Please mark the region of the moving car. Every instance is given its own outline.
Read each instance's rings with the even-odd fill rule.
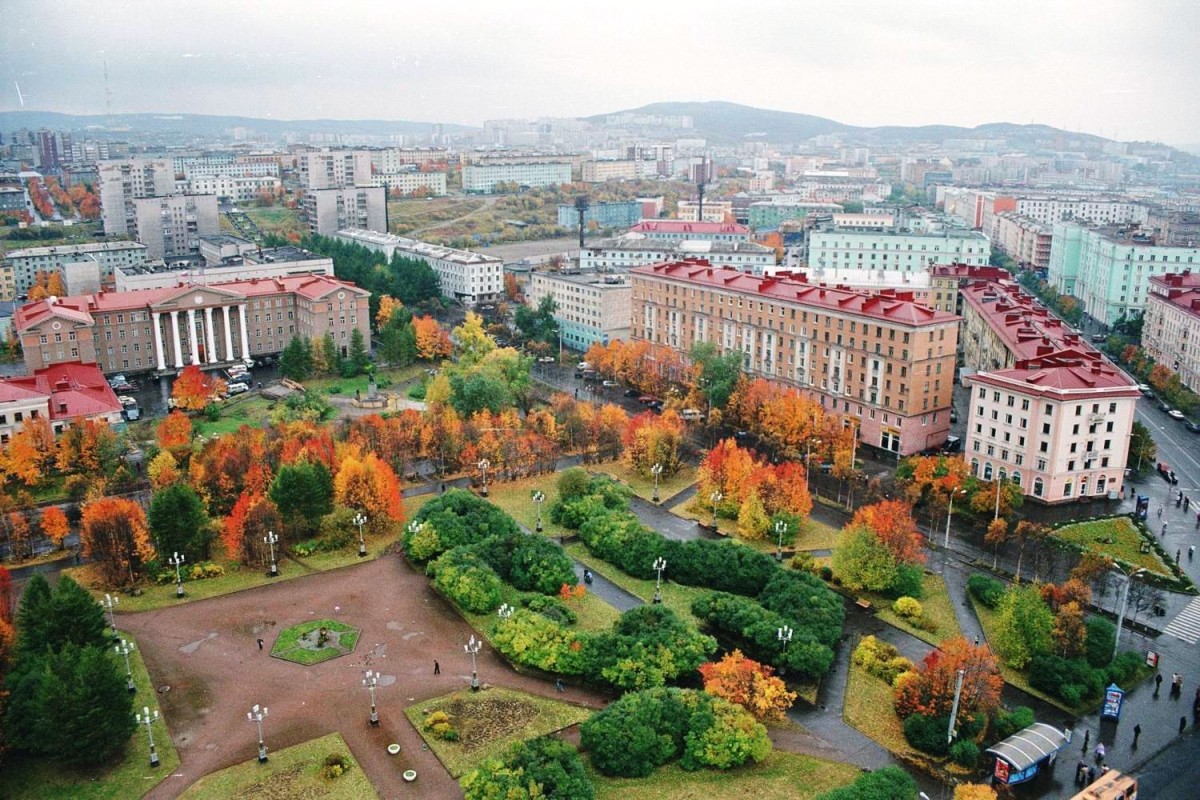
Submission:
[[[122,409],[122,413],[126,420],[131,422],[140,419],[140,409],[136,406],[127,406]]]
[[[1138,390],[1144,395],[1148,397],[1153,397],[1153,392],[1150,386],[1146,384],[1142,383],[1137,385]]]
[[[630,388],[625,390],[624,396],[628,398],[632,398],[639,397],[640,391],[636,389]]]
[[[1191,421],[1187,421],[1184,426],[1190,431],[1194,433],[1200,433],[1200,423],[1195,422]]]
[[[556,358],[552,356],[544,356],[537,359],[538,363],[548,364],[556,362]]]
[[[618,385],[615,381],[609,380],[604,380],[602,385],[607,388],[612,388]]]

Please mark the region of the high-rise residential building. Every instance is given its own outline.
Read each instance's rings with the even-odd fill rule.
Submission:
[[[141,198],[170,195],[175,191],[175,173],[170,159],[154,159],[131,158],[97,162],[103,222],[106,236],[131,234],[135,224],[135,211],[134,200]]]
[[[1147,220],[1148,207],[1128,198],[1092,193],[1063,194],[1047,195],[1043,193],[1013,193],[970,187],[940,186],[937,190],[937,197],[945,212],[962,220],[969,226],[980,230],[991,238],[998,238],[998,219],[1004,213],[1014,214],[1049,227],[1061,221],[1080,221],[1106,225],[1142,224]]]
[[[101,280],[111,284],[116,268],[143,264],[147,258],[147,246],[138,242],[116,241],[32,248],[10,251],[0,263],[0,300],[12,300],[27,294],[36,283],[39,272],[52,273],[62,271],[65,264],[91,260],[98,264]]]
[[[1087,314],[1104,325],[1111,325],[1123,317],[1131,316],[1144,308],[1149,294],[1149,279],[1154,276],[1182,272],[1200,266],[1200,246],[1173,246],[1158,244],[1154,237],[1142,234],[1139,230],[1114,226],[1088,227],[1075,223],[1059,223],[1054,226],[1047,280],[1059,293],[1072,295],[1081,301]]]
[[[216,235],[219,230],[218,203],[216,195],[206,194],[175,194],[175,195],[141,198],[134,200],[135,211],[133,233],[136,239],[146,245],[147,258],[153,259],[199,253],[200,236]]]
[[[372,177],[371,152],[364,150],[322,150],[305,152],[298,154],[297,162],[301,180],[308,190],[327,189],[335,189],[367,185]]]
[[[488,194],[495,192],[498,186],[504,184],[540,188],[568,183],[572,181],[572,159],[568,156],[520,155],[499,156],[473,156],[469,163],[464,164],[462,171],[462,183],[464,192]]]
[[[1178,375],[1181,383],[1192,391],[1200,392],[1200,274],[1186,270],[1180,273],[1150,277],[1142,335],[1142,348],[1159,364],[1166,366]]]
[[[123,292],[107,292],[48,299],[24,305],[18,311],[13,322],[21,341],[27,369],[32,372],[63,362],[96,363],[106,374],[151,371],[161,374],[175,373],[189,363],[208,369],[282,351],[293,336],[316,339],[330,333],[343,356],[348,352],[353,330],[360,330],[369,349],[369,292],[350,283],[320,274],[260,280],[254,279],[196,286],[178,286]]]
[[[955,229],[924,233],[889,230],[867,230],[832,227],[823,227],[809,232],[807,265],[823,268],[844,268],[925,272],[933,265],[959,263],[978,266],[986,265],[990,257],[990,244],[987,237],[977,232]]]
[[[562,343],[576,350],[585,350],[594,343],[606,344],[610,341],[629,339],[631,283],[628,275],[586,273],[574,274],[551,272],[533,272],[530,276],[527,293],[527,304],[536,308],[544,296],[552,297],[556,305],[554,316],[559,323]]]
[[[1022,265],[1027,265],[1036,269],[1045,269],[1049,267],[1053,231],[1052,226],[1012,212],[1006,212],[996,216],[994,244],[1010,257]]]
[[[306,214],[310,230],[314,234],[331,236],[343,229],[354,228],[383,231],[385,227],[385,193],[383,187],[347,187],[309,190],[303,197],[302,206]]]
[[[428,196],[444,196],[447,192],[447,178],[445,172],[424,172],[411,170],[403,172],[379,174],[374,175],[362,185],[377,186],[383,187],[392,195],[401,195],[424,194]]]
[[[959,317],[916,304],[908,294],[891,290],[872,295],[812,285],[797,278],[757,278],[734,270],[715,267],[700,259],[643,266],[632,270],[632,337],[687,353],[698,342],[712,342],[723,352],[741,352],[743,369],[750,377],[762,377],[796,387],[814,397],[830,412],[850,417],[862,442],[904,456],[943,444],[948,434]]]
[[[1082,498],[1116,497],[1122,489],[1131,430],[1139,392],[1135,382],[1014,284],[977,281],[963,288],[964,348],[962,382],[970,391],[965,456],[974,474],[986,480],[1006,479],[1018,484],[1026,495],[1044,503],[1068,502]]]
[[[440,246],[370,230],[344,229],[336,232],[335,238],[363,246],[381,253],[389,260],[395,255],[423,261],[437,273],[442,294],[469,306],[492,302],[499,299],[503,291],[503,262],[499,258],[470,251]]]

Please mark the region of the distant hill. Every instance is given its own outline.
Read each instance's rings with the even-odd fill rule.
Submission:
[[[971,128],[947,125],[861,127],[848,125],[829,119],[806,114],[758,108],[722,101],[701,102],[662,102],[631,109],[586,117],[587,121],[600,123],[613,114],[684,115],[692,117],[696,134],[721,141],[742,140],[751,136],[777,142],[798,141],[820,135],[843,134],[848,138],[865,142],[937,142],[947,138],[1002,138],[1030,142],[1061,137],[1096,144],[1108,140],[1091,134],[1070,132],[1044,125],[1024,125],[1008,123],[989,123]]]
[[[11,131],[23,128],[45,128],[69,130],[119,130],[125,128],[152,133],[177,133],[195,135],[221,135],[230,128],[241,127],[271,136],[278,136],[285,133],[308,134],[333,134],[383,136],[394,135],[427,136],[435,123],[411,121],[317,119],[313,120],[283,120],[223,115],[148,113],[104,115],[76,115],[42,111],[0,111],[0,131]],[[478,130],[457,124],[443,124],[443,133],[450,135]]]

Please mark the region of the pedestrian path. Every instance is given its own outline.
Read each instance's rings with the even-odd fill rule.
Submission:
[[[1165,633],[1173,636],[1193,645],[1200,641],[1200,598],[1194,598],[1170,623],[1165,629]]]

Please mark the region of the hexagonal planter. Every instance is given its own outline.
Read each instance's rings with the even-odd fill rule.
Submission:
[[[281,631],[271,649],[271,656],[308,666],[353,653],[360,635],[360,630],[347,624],[327,619],[317,619],[294,625]]]

